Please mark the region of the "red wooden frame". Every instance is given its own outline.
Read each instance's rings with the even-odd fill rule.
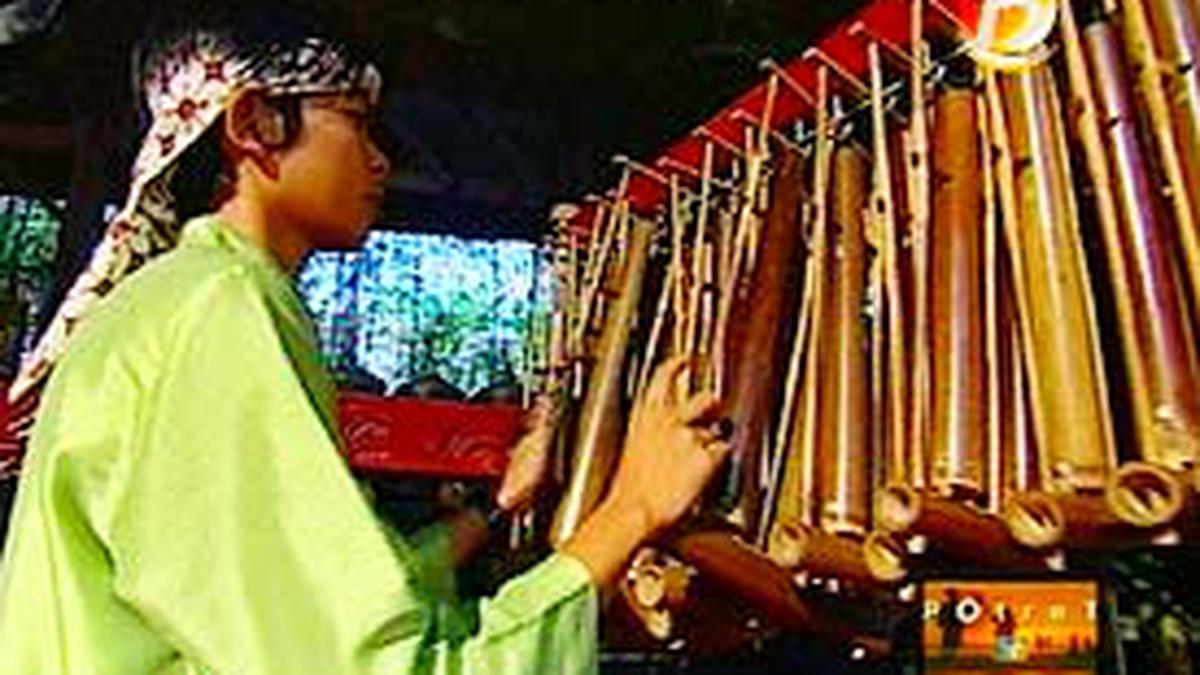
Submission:
[[[832,28],[813,46],[864,81],[868,70],[865,37],[851,34],[850,28],[861,22],[868,32],[898,46],[909,46],[912,0],[874,0]],[[767,93],[766,80],[744,93],[700,126],[710,134],[737,147],[743,146],[743,114],[761,120]],[[945,31],[964,36],[977,26],[982,0],[925,0],[924,22],[928,30]],[[705,140],[696,133],[697,129],[670,145],[649,165],[666,175],[671,172],[667,158],[699,170],[703,159]],[[643,173],[631,172],[627,192],[632,210],[643,213],[652,213],[664,204],[668,196],[666,186]],[[810,104],[786,85],[778,87],[770,121],[771,128],[779,129],[795,123],[798,119],[812,117],[814,112]],[[790,80],[815,96],[818,65],[808,58],[800,57],[780,66]],[[594,218],[595,204],[583,204],[570,223],[571,230],[587,235]],[[720,169],[729,164],[733,158],[717,144],[713,166]],[[850,96],[860,96],[837,77],[830,79],[831,86]],[[681,173],[681,181],[685,184],[695,181],[694,177]]]
[[[500,477],[507,464],[508,451],[519,435],[522,410],[517,405],[471,404],[403,398],[388,398],[358,393],[344,393],[339,403],[341,427],[351,465],[356,471],[379,474],[415,474],[450,477]]]
[[[489,404],[473,404],[400,398],[390,398],[354,392],[344,392],[339,399],[339,418],[349,464],[356,472],[379,475],[419,475],[454,478],[499,478],[507,465],[508,451],[519,435],[522,412],[518,406]],[[6,432],[9,408],[5,394],[7,387],[0,381],[0,465],[21,455],[22,445]]]

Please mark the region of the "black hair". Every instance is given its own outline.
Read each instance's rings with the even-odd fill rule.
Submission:
[[[177,162],[170,192],[175,196],[175,210],[178,221],[182,223],[195,217],[213,211],[226,196],[229,177],[220,142],[220,124],[214,124],[182,154]]]
[[[194,217],[211,212],[232,194],[232,175],[221,144],[223,116],[217,119],[209,128],[180,155],[171,181],[171,192],[174,196],[176,216],[179,222],[184,222]],[[283,138],[275,147],[285,148],[291,145],[299,135],[302,122],[299,99],[295,97],[270,97],[265,103],[279,114],[283,124]]]

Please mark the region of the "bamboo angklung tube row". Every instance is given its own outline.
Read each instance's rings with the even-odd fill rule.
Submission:
[[[985,258],[985,196],[992,192],[984,182],[991,174],[982,170],[979,105],[974,90],[949,85],[934,98],[932,221],[928,245],[930,294],[927,317],[917,313],[915,321],[929,324],[929,369],[931,420],[927,448],[917,447],[910,452],[928,451],[929,483],[924,489],[918,482],[888,485],[877,496],[876,530],[868,540],[866,554],[874,573],[892,580],[903,575],[911,537],[919,537],[927,554],[936,554],[973,565],[1030,568],[1045,567],[1044,558],[1017,548],[1003,522],[979,508],[998,498],[987,493],[996,485],[988,471],[1002,469],[1003,461],[987,462],[987,439],[991,424],[1003,429],[1001,415],[987,415],[988,372],[998,376],[1000,371],[985,364],[985,262],[995,264],[999,257]],[[1002,455],[1014,449],[1010,446],[997,448]],[[998,344],[989,357],[999,358]]]
[[[1116,229],[1103,231],[1111,268],[1123,276],[1117,297],[1125,306],[1119,324],[1131,385],[1137,444],[1143,456],[1174,470],[1183,470],[1194,462],[1200,437],[1200,408],[1194,340],[1184,309],[1186,297],[1177,283],[1178,271],[1172,260],[1170,240],[1152,189],[1149,171],[1138,140],[1133,107],[1115,32],[1107,22],[1096,22],[1084,28],[1084,43],[1098,95],[1098,116],[1104,130],[1102,147],[1107,149],[1108,166],[1113,167],[1112,176],[1093,175],[1094,183],[1109,179],[1096,192],[1115,192],[1117,207]]]
[[[863,313],[867,276],[866,221],[868,162],[864,150],[844,142],[832,151],[832,204],[829,230],[821,248],[830,267],[813,264],[829,275],[824,284],[814,278],[815,292],[829,294],[826,302],[814,302],[810,331],[802,337],[810,344],[820,339],[827,347],[804,367],[811,368],[816,390],[805,392],[806,402],[816,406],[820,436],[812,466],[813,502],[805,503],[805,495],[795,493],[795,477],[780,492],[781,505],[767,543],[771,558],[784,567],[803,570],[819,577],[829,576],[862,585],[873,582],[861,552],[860,541],[869,526],[872,465],[868,346]]]
[[[1043,558],[1018,550],[1002,522],[978,507],[995,505],[991,467],[1003,464],[998,441],[993,442],[995,459],[989,457],[988,433],[1001,419],[999,414],[989,416],[988,391],[999,391],[986,377],[999,371],[985,361],[985,319],[990,316],[985,302],[984,271],[985,214],[983,177],[978,122],[978,103],[972,90],[952,86],[935,93],[932,106],[927,106],[927,47],[922,38],[918,9],[914,5],[909,122],[903,134],[906,161],[902,171],[907,186],[904,210],[911,245],[892,263],[889,247],[883,251],[885,265],[901,269],[903,276],[884,297],[901,306],[899,315],[912,329],[887,331],[888,340],[909,342],[885,347],[908,355],[908,362],[886,374],[895,383],[882,404],[892,406],[896,383],[908,391],[900,404],[906,433],[902,454],[893,443],[884,453],[890,466],[875,497],[874,530],[864,543],[864,556],[873,573],[886,581],[903,577],[907,553],[918,548],[974,565],[1045,566]],[[876,149],[876,162],[886,161],[887,153]],[[877,144],[888,135],[876,129]],[[934,139],[927,137],[931,117]],[[882,126],[882,115],[876,115],[876,127]],[[996,358],[997,344],[988,355]]]
[[[1178,272],[1163,220],[1168,211],[1151,188],[1152,171],[1142,152],[1129,88],[1116,35],[1106,20],[1091,22],[1080,37],[1070,3],[1063,3],[1060,28],[1076,116],[1071,124],[1082,146],[1107,260],[1108,278],[1097,282],[1111,284],[1117,320],[1115,337],[1128,383],[1116,393],[1119,400],[1128,401],[1131,437],[1123,440],[1129,451],[1124,455],[1149,462],[1128,462],[1109,476],[1105,494],[1029,492],[1015,496],[1009,507],[1009,521],[1017,538],[1032,547],[1063,543],[1075,547],[1110,547],[1124,543],[1144,543],[1182,511],[1188,487],[1174,474],[1194,464],[1197,446],[1196,363],[1182,289],[1177,286]],[[1169,152],[1159,159],[1170,184],[1171,144],[1159,147]],[[1126,3],[1126,22],[1136,24],[1139,7]],[[1186,225],[1187,213],[1176,209],[1180,226]],[[1142,95],[1154,99],[1154,88],[1143,87]]]
[[[1005,219],[1008,249],[1014,268],[1027,375],[1031,385],[1033,420],[1048,488],[1056,490],[1103,489],[1109,471],[1115,466],[1115,451],[1107,400],[1107,382],[1101,361],[1098,332],[1066,152],[1066,140],[1050,70],[1041,67],[999,78],[1009,135],[1018,208],[1015,222]]]
[[[1195,189],[1200,183],[1200,70],[1195,66],[1200,50],[1198,8],[1187,0],[1123,0],[1119,3],[1127,50],[1138,83],[1137,92],[1146,105],[1152,134],[1161,164],[1165,191],[1175,219],[1186,260],[1186,277],[1190,283],[1193,320],[1200,321],[1200,190]]]
[[[816,92],[801,92],[813,109],[816,129],[804,151],[766,147],[767,126],[748,129],[745,146],[723,148],[734,157],[733,205],[714,199],[713,140],[707,143],[698,189],[678,223],[678,188],[672,189],[671,260],[654,325],[670,325],[673,337],[650,345],[651,361],[682,350],[719,360],[694,383],[725,394],[737,451],[725,507],[736,503],[731,521],[781,566],[858,580],[902,575],[915,536],[929,552],[976,565],[1043,566],[1048,550],[1151,542],[1184,511],[1190,496],[1182,473],[1196,470],[1200,441],[1200,387],[1195,340],[1200,281],[1200,233],[1196,231],[1197,135],[1194,7],[1178,0],[1120,0],[1121,42],[1112,16],[1076,28],[1074,10],[1063,0],[1058,24],[1062,58],[1031,62],[1008,73],[981,67],[966,82],[929,84],[929,49],[914,19],[907,123],[888,117],[879,44],[869,44],[871,153],[838,132],[847,121],[831,111],[830,64],[819,65]],[[625,361],[609,355],[604,338],[581,416],[579,452],[585,452],[589,401]],[[698,559],[708,560],[733,538],[690,539]],[[1064,65],[1071,105],[1062,106],[1055,69]],[[579,314],[596,314],[586,274]],[[611,310],[606,333],[619,313],[631,321],[623,296]],[[594,461],[579,453],[575,471]],[[1177,65],[1179,72],[1161,73],[1162,63]]]

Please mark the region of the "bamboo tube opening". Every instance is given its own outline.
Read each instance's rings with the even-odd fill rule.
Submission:
[[[649,635],[658,640],[665,640],[672,636],[673,628],[673,622],[670,612],[662,609],[642,608],[634,612]]]
[[[919,518],[922,507],[922,498],[918,491],[908,486],[900,485],[895,485],[884,488],[877,499],[877,512],[879,525],[883,530],[891,532],[903,532],[911,528]]]
[[[777,523],[771,530],[768,545],[768,556],[780,567],[829,580],[835,586],[847,583],[855,586],[868,587],[876,586],[878,581],[866,566],[860,537],[852,537],[832,533],[795,523]]]
[[[768,555],[776,564],[787,569],[791,569],[798,566],[804,555],[806,540],[807,536],[803,527],[795,523],[787,522],[777,522],[771,529],[768,544]]]
[[[1110,509],[1122,520],[1139,527],[1154,527],[1166,524],[1176,518],[1183,509],[1185,498],[1185,488],[1181,480],[1165,468],[1142,462],[1129,462],[1115,472],[1106,489],[1106,500]]]
[[[879,580],[890,583],[899,581],[907,575],[906,556],[905,546],[901,538],[891,533],[875,531],[868,534],[863,544],[863,553],[866,564],[871,573]]]
[[[666,595],[665,582],[662,571],[655,567],[648,566],[636,571],[632,583],[632,594],[637,603],[646,608],[656,607],[662,603]]]
[[[1014,539],[1026,546],[1036,549],[1050,548],[1061,542],[1066,533],[1066,517],[1059,505],[1051,496],[1042,493],[1030,492],[1014,495],[1005,509],[1004,518]]]

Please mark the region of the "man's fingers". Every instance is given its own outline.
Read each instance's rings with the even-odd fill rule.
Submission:
[[[542,479],[543,468],[539,466],[522,465],[505,474],[496,498],[498,506],[505,511],[510,511],[531,501]]]
[[[654,402],[674,401],[673,389],[677,379],[690,365],[690,358],[685,354],[678,354],[668,358],[656,368],[646,391],[646,400]]]
[[[679,414],[682,422],[689,426],[707,425],[716,421],[720,418],[721,408],[721,401],[714,393],[705,391],[692,396],[680,406]]]
[[[513,510],[527,501],[533,491],[527,486],[520,488],[514,484],[506,483],[501,489],[497,497],[497,505],[504,511],[508,512]]]

